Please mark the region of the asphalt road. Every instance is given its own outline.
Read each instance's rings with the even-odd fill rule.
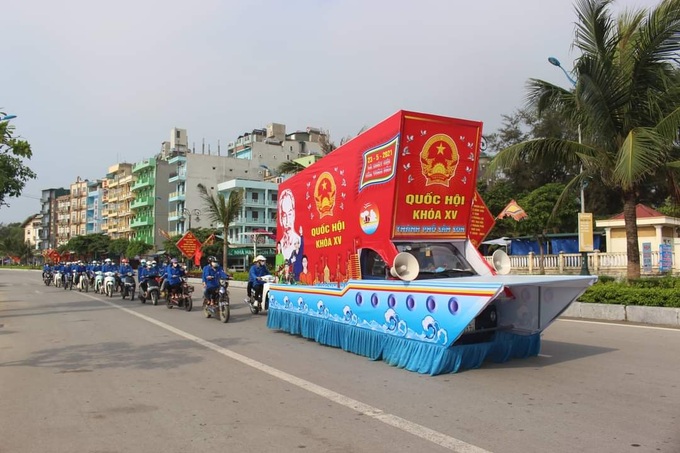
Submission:
[[[204,318],[199,306],[192,312],[58,289],[42,285],[39,272],[1,270],[0,275],[0,453],[9,452],[403,452],[498,452],[680,452],[680,330],[626,325],[559,320],[544,333],[541,356],[499,364],[487,363],[480,369],[432,377],[403,370],[281,332],[267,330],[265,314],[253,316],[242,301],[245,291],[232,287],[232,319],[226,324]]]

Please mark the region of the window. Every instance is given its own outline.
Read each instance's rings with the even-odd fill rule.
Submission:
[[[259,196],[257,192],[253,192],[251,196],[252,197],[252,201],[257,202]]]
[[[253,211],[252,214],[252,218],[255,222],[256,221],[259,219],[259,215],[258,211]]]

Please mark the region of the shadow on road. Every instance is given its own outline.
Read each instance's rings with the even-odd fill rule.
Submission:
[[[117,368],[138,369],[142,370],[157,369],[171,369],[190,364],[201,362],[203,358],[196,352],[205,351],[203,347],[193,342],[185,340],[173,341],[149,345],[138,346],[128,342],[109,342],[87,345],[80,345],[46,349],[36,352],[30,357],[24,360],[0,363],[0,367],[46,367],[55,368],[63,372],[68,372],[74,370],[91,370]]]

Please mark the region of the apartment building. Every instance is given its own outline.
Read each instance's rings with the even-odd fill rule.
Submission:
[[[45,250],[52,248],[56,248],[57,244],[58,218],[58,213],[57,198],[69,193],[68,189],[62,188],[50,188],[48,189],[43,189],[40,202],[41,204],[42,226],[40,234],[40,249]]]
[[[126,239],[132,239],[133,233],[131,226],[133,216],[131,208],[131,203],[134,195],[131,189],[134,180],[131,163],[120,163],[109,167],[106,177],[106,186],[103,199],[104,203],[102,214],[102,232],[106,233],[113,239],[125,238]]]
[[[70,238],[86,234],[87,214],[88,184],[88,180],[84,180],[77,176],[76,182],[70,185],[70,213]]]
[[[104,187],[104,180],[88,181],[87,188],[86,219],[86,234],[94,234],[102,232],[102,203]]]
[[[71,222],[70,211],[71,195],[69,190],[67,193],[56,198],[57,212],[57,224],[56,247],[68,243],[71,237],[71,233],[70,222]]]
[[[277,223],[277,213],[278,183],[269,181],[259,181],[240,179],[235,179],[219,183],[216,190],[227,198],[233,190],[242,190],[244,196],[242,209],[239,215],[228,228],[229,256],[229,267],[248,269],[254,257],[260,254],[271,257],[275,256],[275,240],[265,232],[275,235]],[[223,228],[220,224],[215,228]]]
[[[130,206],[133,212],[131,227],[133,231],[133,238],[154,246],[156,250],[161,249],[164,239],[159,230],[168,231],[168,204],[167,200],[172,186],[170,179],[170,164],[165,160],[158,158],[148,158],[133,165],[132,172],[135,181],[131,188],[134,198]]]
[[[24,231],[24,242],[30,244],[34,250],[40,250],[41,241],[42,233],[42,214],[34,214],[24,221],[21,225]]]

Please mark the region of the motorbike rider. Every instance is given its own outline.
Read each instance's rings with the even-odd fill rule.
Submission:
[[[65,286],[68,277],[66,277],[72,273],[73,268],[70,262],[66,262],[63,267],[62,272],[62,282]]]
[[[50,275],[52,274],[52,270],[50,265],[47,263],[45,263],[43,267],[42,276],[43,280],[45,279],[46,275]]]
[[[220,265],[216,257],[210,256],[208,259],[208,264],[203,268],[202,277],[202,281],[204,289],[204,297],[210,304],[212,293],[218,290],[220,286],[220,279],[228,279],[229,277]]]
[[[252,287],[252,295],[254,299],[259,299],[262,294],[264,283],[262,277],[266,275],[270,275],[270,273],[266,266],[266,260],[264,256],[258,255],[255,260],[255,264],[252,265],[249,272],[249,283]]]
[[[146,291],[147,287],[147,273],[148,275],[147,269],[146,260],[142,259],[138,268],[138,272],[139,288],[143,295]]]
[[[85,275],[87,269],[82,260],[79,260],[76,264],[74,268],[75,277],[74,280],[74,284],[78,285],[80,278]]]
[[[117,273],[116,272],[117,270],[115,266],[110,258],[106,258],[104,261],[104,265],[102,267],[102,272],[106,273],[107,272]]]
[[[166,289],[166,299],[169,300],[172,292],[180,287],[182,282],[181,278],[186,275],[185,270],[180,266],[178,261],[176,258],[172,258],[171,262],[167,267],[164,275],[165,279],[163,285],[162,291]]]

